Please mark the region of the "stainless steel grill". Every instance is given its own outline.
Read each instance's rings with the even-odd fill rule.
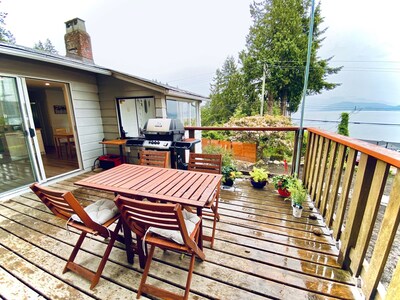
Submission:
[[[126,143],[126,147],[142,147],[146,149],[165,150],[171,152],[171,167],[175,168],[186,169],[186,150],[190,150],[196,143],[200,142],[199,140],[191,139],[184,140],[184,126],[179,120],[173,119],[149,119],[146,123],[143,129],[144,137],[140,137],[128,139]]]

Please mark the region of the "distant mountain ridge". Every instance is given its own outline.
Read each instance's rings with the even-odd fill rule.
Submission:
[[[360,110],[369,111],[396,111],[400,110],[400,105],[396,106],[389,105],[381,103],[365,102],[341,102],[339,103],[331,104],[324,107],[320,107],[320,110],[329,111],[337,111],[335,110],[348,111]]]

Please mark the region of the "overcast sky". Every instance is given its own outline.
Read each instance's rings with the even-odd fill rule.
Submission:
[[[67,1],[37,0],[1,0],[0,11],[7,12],[6,27],[16,36],[17,44],[32,47],[36,41],[49,38],[61,54],[65,54],[64,38],[65,30],[65,21],[78,17],[85,20],[87,30],[91,37],[95,63],[99,65],[142,77],[159,81],[203,95],[208,96],[210,84],[217,68],[221,67],[226,58],[231,55],[237,57],[238,52],[245,48],[245,40],[251,23],[249,6],[252,1],[246,0],[146,0],[71,0]],[[315,100],[334,101],[358,101],[381,102],[394,105],[400,105],[400,42],[398,30],[400,29],[400,0],[322,0],[322,14],[325,18],[324,26],[328,27],[320,54],[323,58],[334,56],[331,66],[345,66],[341,74],[330,77],[331,81],[343,83],[333,91],[310,98],[311,102]]]

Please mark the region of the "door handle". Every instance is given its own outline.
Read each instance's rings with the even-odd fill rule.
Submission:
[[[29,128],[29,134],[32,139],[36,134],[35,135],[35,130],[33,128]]]

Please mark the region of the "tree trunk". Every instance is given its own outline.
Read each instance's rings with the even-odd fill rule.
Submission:
[[[281,98],[281,114],[282,116],[286,116],[287,112],[287,94],[288,93],[284,92],[282,97]]]
[[[268,92],[267,99],[267,106],[268,114],[271,115],[273,114],[273,101],[274,101],[272,93]]]

